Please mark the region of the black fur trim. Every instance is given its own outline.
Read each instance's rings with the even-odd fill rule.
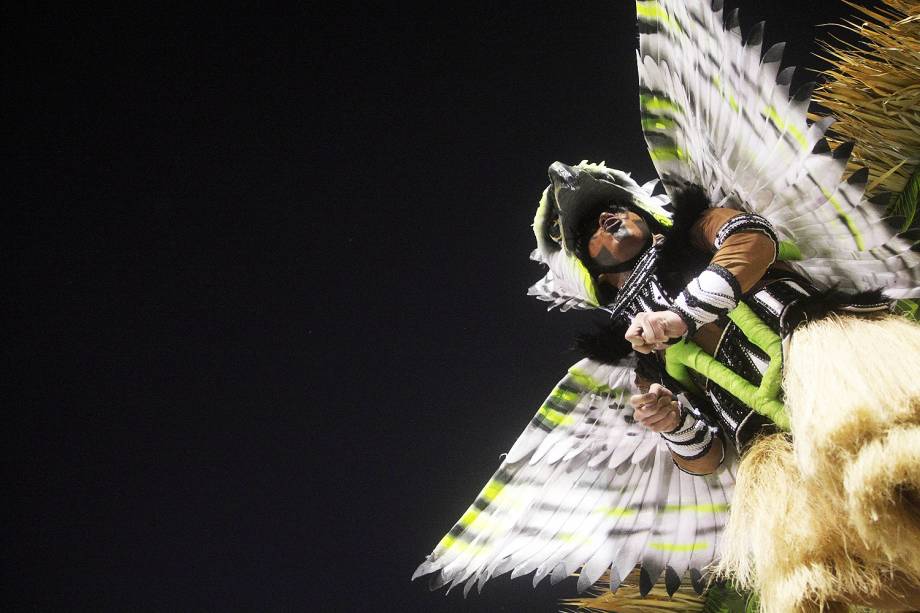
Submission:
[[[788,307],[783,316],[781,333],[785,336],[800,326],[826,317],[831,314],[843,314],[862,315],[880,314],[888,311],[891,301],[884,297],[881,290],[871,290],[851,294],[832,288],[832,289],[807,297],[798,300]]]
[[[649,381],[656,382],[660,384],[663,383],[661,373],[663,366],[663,360],[654,352],[647,354],[637,354],[637,365],[634,372],[640,377]]]
[[[595,289],[599,303],[602,305],[609,305],[616,301],[619,290],[612,285],[595,280]]]
[[[605,325],[598,325],[595,333],[583,333],[578,336],[575,343],[577,349],[590,359],[606,363],[616,363],[634,351],[630,343],[625,340],[626,324],[615,320],[611,320]]]
[[[665,291],[673,298],[684,288],[689,280],[700,274],[712,259],[711,254],[700,251],[691,244],[690,231],[701,214],[710,207],[709,198],[701,187],[690,184],[675,190],[671,196],[675,212],[672,227],[667,234],[667,239],[660,247],[656,273]]]

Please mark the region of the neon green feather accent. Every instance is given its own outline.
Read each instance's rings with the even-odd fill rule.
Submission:
[[[636,5],[637,17],[652,21],[656,21],[660,23],[668,29],[673,31],[678,34],[683,34],[683,30],[678,21],[670,15],[666,11],[657,0],[637,0]]]
[[[727,503],[711,503],[709,504],[675,505],[666,505],[662,511],[666,512],[695,511],[705,513],[716,513],[729,511],[730,507]]]
[[[657,147],[649,149],[649,155],[653,161],[674,161],[672,160],[684,161],[688,159],[688,155],[681,149],[676,147]]]
[[[545,250],[555,247],[553,250],[558,250],[559,246],[554,246],[547,236],[547,227],[550,217],[550,207],[548,199],[549,186],[543,192],[534,218],[533,227],[535,237],[537,241],[538,249]]]
[[[641,119],[641,124],[644,131],[662,131],[673,130],[677,124],[673,119],[661,116],[652,116]]]
[[[681,552],[688,552],[708,549],[709,544],[705,542],[699,542],[687,544],[677,544],[658,542],[652,542],[648,544],[650,548],[660,551]]]
[[[572,416],[552,408],[545,405],[540,408],[539,413],[544,419],[555,427],[561,425],[569,425],[574,422]]]
[[[495,499],[505,486],[504,482],[492,478],[486,485],[480,494],[480,497],[490,502],[491,502]]]
[[[569,376],[571,376],[575,383],[586,392],[598,394],[610,395],[623,394],[624,388],[613,388],[595,379],[579,369],[575,367],[571,367],[568,371]]]
[[[727,100],[731,109],[737,113],[740,108],[734,96],[730,92],[726,95],[725,89],[717,75],[714,75],[712,78],[713,85],[718,89],[723,98]]]
[[[595,284],[591,274],[583,263],[576,256],[570,256],[581,277],[582,285],[584,286],[587,297],[594,306],[599,305]]]
[[[798,261],[803,259],[803,256],[798,246],[794,243],[790,241],[780,241],[779,248],[778,259],[782,261]]]
[[[744,303],[740,303],[728,316],[747,338],[769,356],[770,362],[758,388],[719,362],[692,341],[683,340],[666,350],[666,371],[681,384],[693,391],[698,391],[690,376],[689,369],[694,370],[718,385],[756,412],[768,418],[785,430],[789,430],[789,420],[784,406],[780,400],[782,371],[782,340]]]
[[[802,132],[796,126],[789,124],[780,117],[775,107],[769,105],[764,111],[764,115],[771,120],[771,121],[780,132],[784,132],[790,134],[798,143],[805,150],[808,146],[807,140]]]
[[[654,219],[660,223],[663,227],[670,228],[673,224],[673,220],[670,218],[652,211],[649,211],[646,207],[641,207],[647,212],[652,215]]]
[[[470,507],[459,520],[458,524],[464,527],[468,527],[478,518],[482,511],[474,507]]]
[[[666,214],[664,210],[651,199],[645,200],[641,198],[634,198],[635,205],[650,215],[660,224],[665,228],[669,228],[673,226],[673,220]]]
[[[637,513],[636,509],[619,506],[617,507],[600,507],[597,511],[611,517],[625,517],[634,515]]]
[[[669,112],[675,114],[683,114],[681,106],[665,97],[652,94],[640,94],[640,106],[642,110],[653,113]]]
[[[581,396],[578,392],[561,388],[562,387],[556,387],[550,394],[551,399],[562,404],[575,404]]]
[[[822,193],[834,207],[838,214],[845,224],[853,237],[858,250],[862,252],[865,248],[863,239],[855,224],[851,218],[843,212],[843,208],[837,199],[833,197],[833,193],[830,192],[822,186],[820,186]]]

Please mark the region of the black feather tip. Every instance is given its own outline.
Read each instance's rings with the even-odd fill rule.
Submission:
[[[651,590],[654,584],[653,583],[650,575],[646,569],[643,566],[640,570],[639,582],[640,594],[643,597],[647,596]]]
[[[695,592],[700,595],[703,593],[705,586],[701,572],[695,568],[690,568],[690,574],[691,584]]]
[[[665,571],[665,585],[668,595],[671,596],[679,589],[681,582],[681,578],[672,567],[668,566]]]

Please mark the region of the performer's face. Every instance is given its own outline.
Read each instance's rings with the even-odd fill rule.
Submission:
[[[618,208],[613,210],[601,213],[598,219],[598,229],[591,237],[588,243],[588,252],[594,264],[600,269],[615,267],[630,260],[639,254],[647,244],[650,237],[650,232],[647,224],[644,219],[635,213],[624,208]]]

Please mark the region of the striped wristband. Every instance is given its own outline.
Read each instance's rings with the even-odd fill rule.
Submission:
[[[717,250],[721,248],[726,240],[731,236],[738,233],[747,232],[759,232],[770,238],[776,247],[774,255],[774,262],[778,254],[778,246],[779,242],[775,232],[769,221],[763,217],[759,215],[751,213],[744,213],[735,216],[725,223],[718,232],[714,241],[714,246]]]
[[[680,316],[688,328],[687,337],[691,336],[702,326],[712,322],[736,307],[741,296],[741,288],[734,276],[723,267],[711,263],[699,276],[692,280],[674,302],[670,310]]]
[[[713,443],[713,431],[707,423],[694,415],[686,409],[683,402],[681,402],[682,413],[683,417],[680,424],[674,430],[660,434],[672,453],[684,459],[691,460],[704,456],[710,449]]]

